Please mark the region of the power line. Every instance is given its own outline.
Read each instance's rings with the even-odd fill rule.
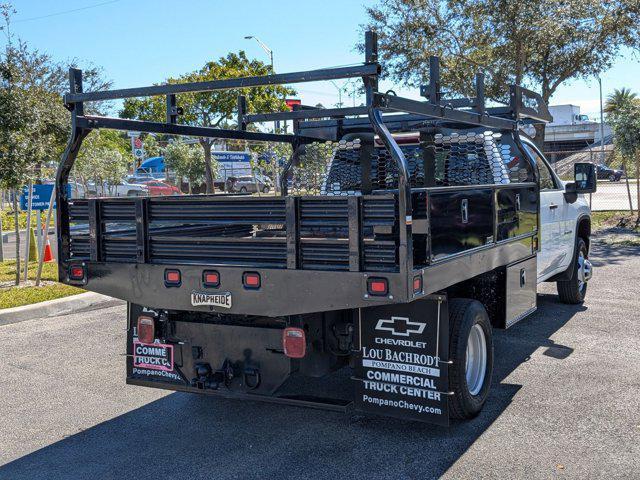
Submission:
[[[20,23],[43,19],[67,14],[90,9],[102,6],[119,2],[121,0],[111,0],[109,1],[100,3],[79,8],[57,12],[45,15],[23,19],[14,20],[12,23]]]

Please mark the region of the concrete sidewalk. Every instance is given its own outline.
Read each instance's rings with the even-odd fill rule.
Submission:
[[[43,318],[68,314],[89,308],[98,308],[114,306],[124,304],[125,302],[111,297],[92,292],[88,292],[80,294],[39,303],[0,310],[0,326],[21,322],[37,318]]]

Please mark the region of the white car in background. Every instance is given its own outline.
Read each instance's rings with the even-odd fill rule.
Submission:
[[[108,197],[132,197],[147,196],[149,193],[149,189],[147,185],[134,183],[130,183],[124,180],[117,184],[110,184],[107,182],[100,186],[92,182],[88,184],[88,192],[89,196]]]

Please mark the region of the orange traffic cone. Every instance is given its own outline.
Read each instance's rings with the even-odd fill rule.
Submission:
[[[45,248],[44,253],[44,257],[43,262],[47,263],[52,261],[53,263],[54,259],[49,239],[49,237],[47,236]]]

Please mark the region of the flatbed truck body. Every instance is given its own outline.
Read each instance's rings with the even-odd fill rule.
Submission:
[[[339,410],[349,409],[445,424],[450,417],[469,418],[480,412],[489,390],[493,359],[491,328],[507,328],[535,310],[537,281],[564,281],[565,297],[583,299],[591,269],[588,259],[589,212],[580,194],[595,190],[595,175],[590,165],[576,166],[576,182],[565,185],[551,172],[534,145],[519,135],[522,121],[549,121],[548,110],[537,94],[513,85],[509,107],[486,108],[481,75],[478,79],[475,99],[441,100],[437,59],[433,59],[429,85],[424,87],[425,102],[379,92],[376,33],[366,33],[363,65],[268,76],[100,92],[83,92],[81,72],[72,68],[65,103],[72,115],[73,131],[57,175],[59,273],[61,281],[128,301],[127,382],[138,385]],[[226,194],[159,197],[68,199],[65,184],[84,138],[98,128],[290,143],[292,155],[284,170],[278,196]],[[227,130],[179,124],[179,94],[184,92],[250,88],[266,85],[360,77],[367,93],[365,107],[321,109],[300,106],[290,112],[248,113],[243,95],[238,98],[238,130]],[[84,115],[85,102],[150,95],[166,95],[168,119],[163,123]],[[294,121],[293,135],[252,132],[247,125],[280,120]],[[562,227],[566,238],[543,256],[544,237],[555,238]],[[564,204],[547,209],[548,180]]]

